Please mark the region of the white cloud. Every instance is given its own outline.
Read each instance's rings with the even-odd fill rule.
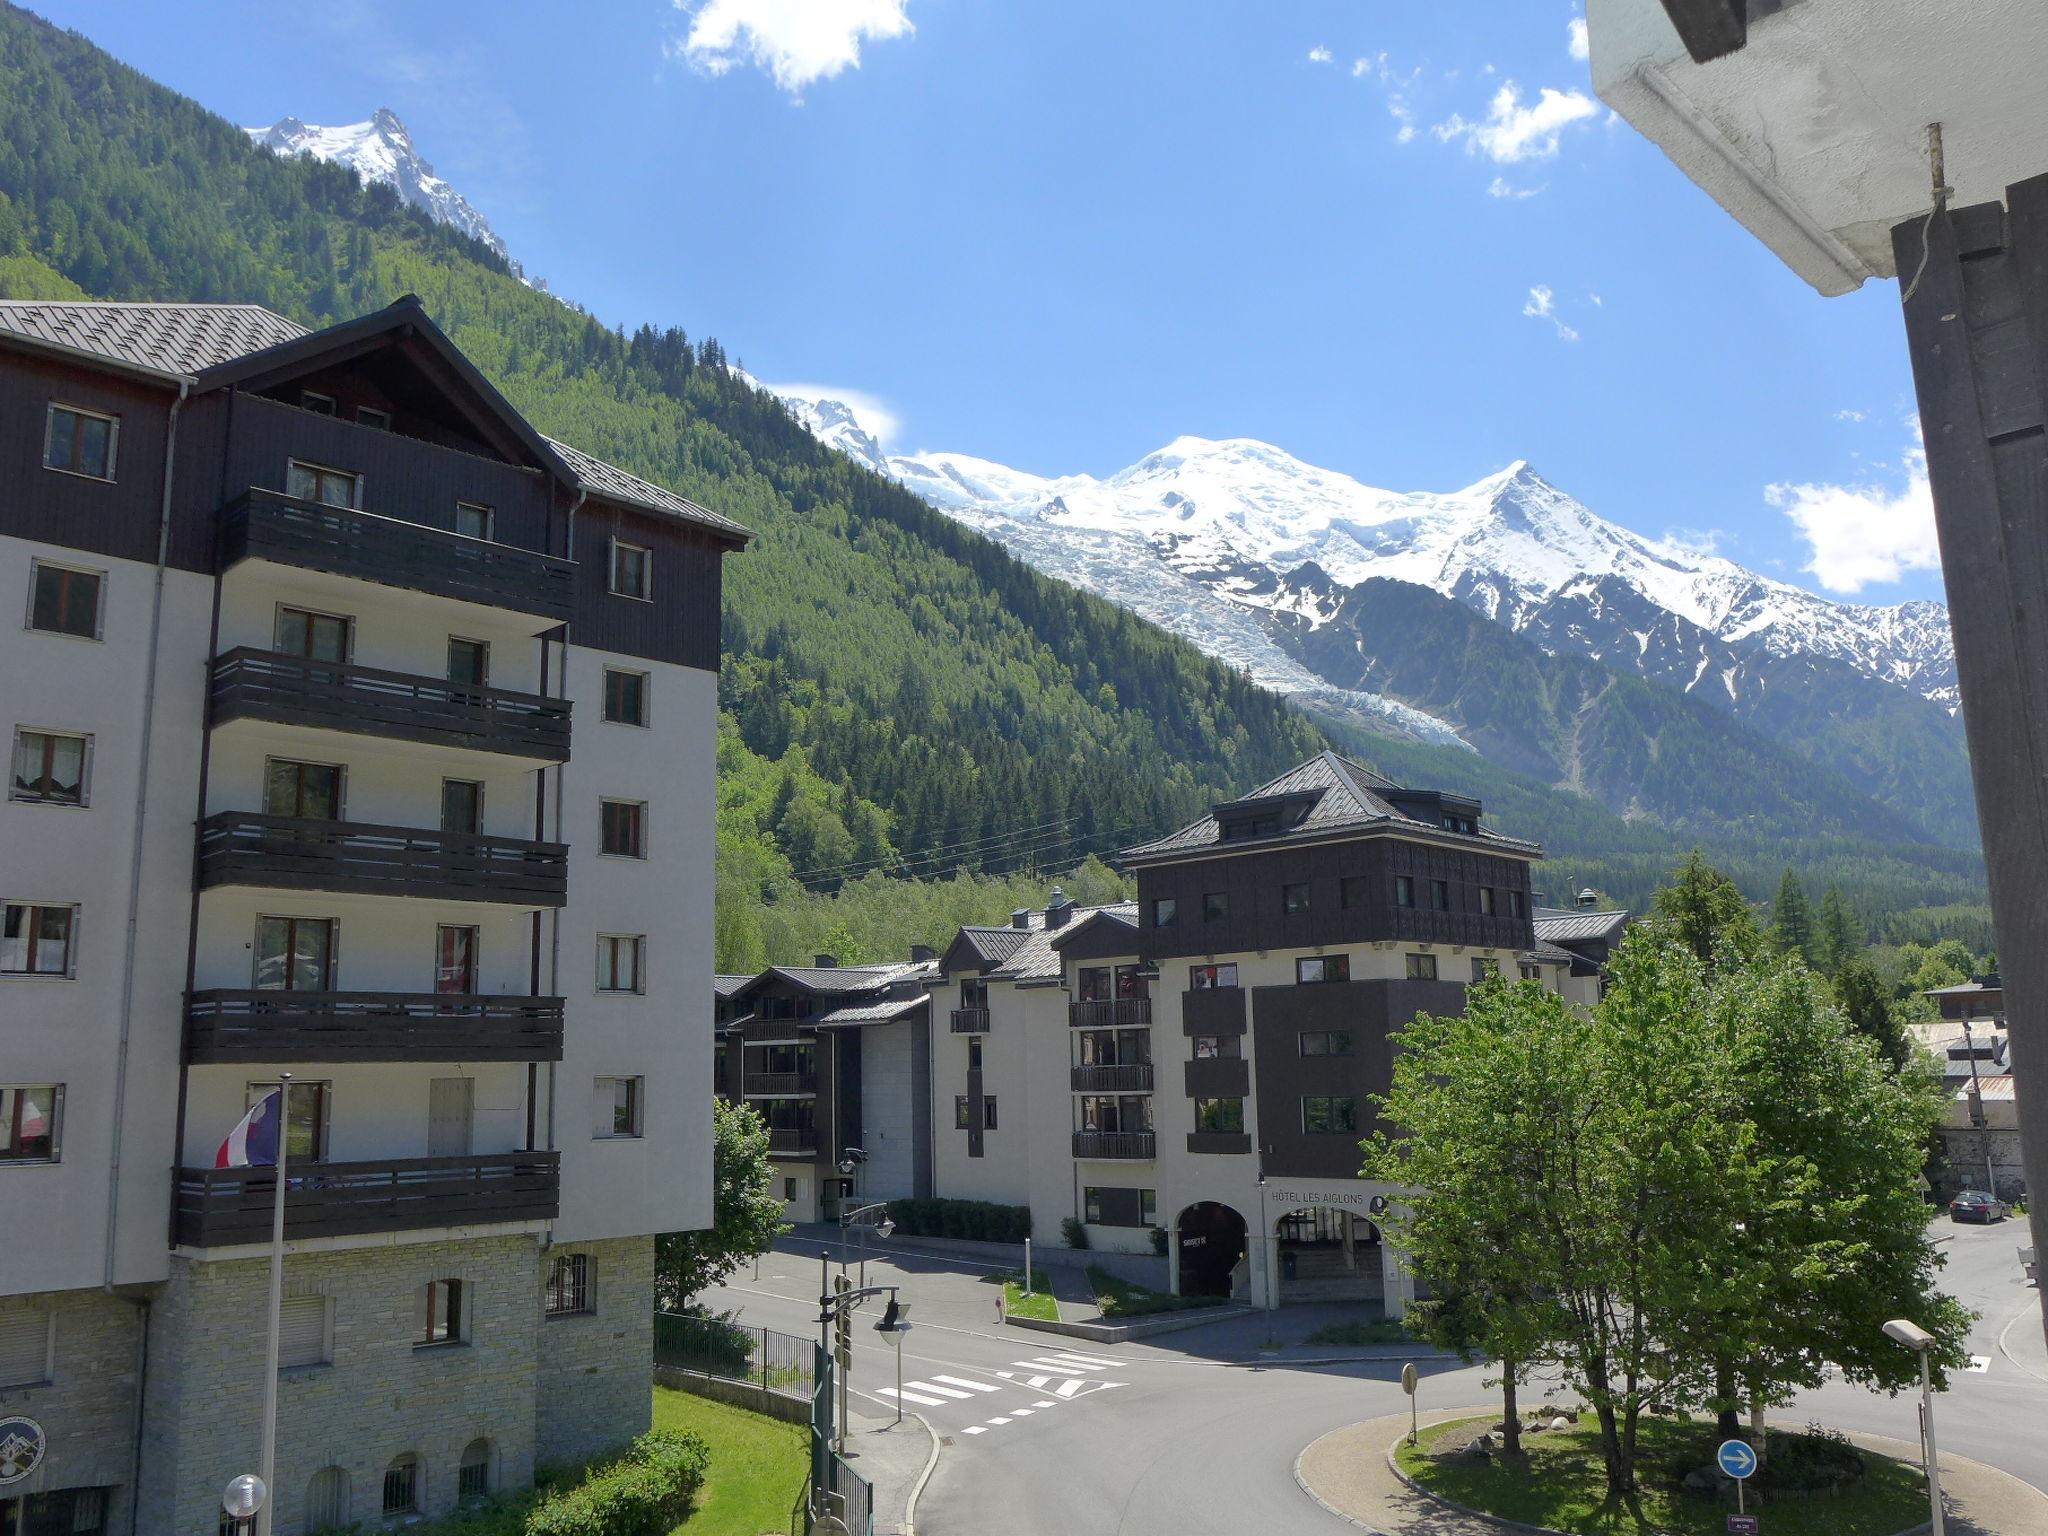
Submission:
[[[1862,410],[1851,408],[1842,408],[1833,413],[1835,420],[1851,423],[1860,423],[1866,420],[1867,413]]]
[[[1557,312],[1554,291],[1549,285],[1538,284],[1530,288],[1521,313],[1526,317],[1546,320],[1553,324],[1559,339],[1568,342],[1575,342],[1580,339],[1580,333],[1566,322]]]
[[[907,15],[908,0],[674,0],[675,7],[690,16],[687,32],[670,50],[702,73],[718,77],[740,64],[751,64],[769,73],[779,88],[794,95],[812,83],[859,66],[861,43],[903,37],[915,31]]]
[[[1598,291],[1592,291],[1588,293],[1588,300],[1596,307],[1604,307],[1604,298]]]
[[[1546,188],[1548,184],[1531,187],[1515,187],[1500,177],[1495,177],[1486,189],[1488,196],[1496,199],[1517,200],[1525,200],[1541,194]]]
[[[1574,16],[1568,22],[1568,50],[1571,58],[1580,61],[1587,61],[1590,57],[1589,36],[1587,19],[1582,16]]]
[[[1917,441],[1903,454],[1904,488],[1872,484],[1772,484],[1765,489],[1765,500],[1785,513],[1808,548],[1809,558],[1804,567],[1830,592],[1854,595],[1873,583],[1894,583],[1910,572],[1940,570],[1940,557],[1924,448]]]
[[[1456,114],[1432,130],[1444,142],[1463,139],[1468,153],[1481,153],[1500,164],[1555,158],[1559,151],[1561,134],[1569,126],[1598,116],[1599,106],[1583,92],[1540,88],[1536,101],[1523,105],[1517,85],[1507,80],[1495,93],[1484,121],[1469,121]]]
[[[880,397],[859,389],[814,382],[762,383],[760,387],[778,396],[793,397],[814,405],[822,401],[838,402],[850,410],[858,427],[874,436],[885,449],[898,442],[902,429],[901,417]]]
[[[1353,78],[1363,78],[1372,74],[1375,67],[1375,60],[1370,57],[1359,57],[1353,61],[1350,72]]]
[[[1324,46],[1318,45],[1310,49],[1307,55],[1308,60],[1313,63],[1324,64],[1332,62],[1333,55],[1330,49]]]

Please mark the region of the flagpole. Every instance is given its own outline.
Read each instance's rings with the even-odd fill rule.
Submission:
[[[273,1536],[276,1499],[275,1451],[285,1219],[286,1164],[289,1134],[289,1091],[291,1073],[280,1073],[274,1201],[268,1291],[268,1331],[264,1385],[260,1475],[267,1494],[257,1513],[257,1536]]]

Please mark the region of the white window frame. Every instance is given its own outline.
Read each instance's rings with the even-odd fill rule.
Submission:
[[[0,1391],[47,1385],[55,1380],[54,1366],[56,1331],[56,1310],[52,1308],[32,1308],[27,1310],[30,1316],[40,1315],[42,1320],[43,1342],[41,1370],[36,1376],[17,1379],[0,1378]]]
[[[622,1132],[615,1129],[601,1130],[593,1123],[592,1140],[641,1140],[645,1134],[645,1077],[638,1075],[613,1074],[595,1076],[593,1080],[593,1120],[598,1095],[605,1091],[605,1085],[612,1085],[611,1108],[614,1116],[616,1112],[616,1085],[623,1082],[630,1085],[631,1130]]]
[[[651,673],[643,670],[607,665],[602,668],[600,692],[600,723],[621,725],[630,728],[651,729]],[[614,674],[639,678],[641,685],[642,718],[636,721],[614,718],[607,713],[609,694],[609,678]]]
[[[618,860],[645,861],[650,857],[650,802],[619,797],[605,796],[600,798],[600,832],[597,857]],[[603,819],[605,806],[632,806],[638,810],[639,851],[628,853],[609,852],[603,846]]]
[[[69,909],[71,916],[66,947],[66,968],[61,971],[16,971],[0,972],[0,982],[44,981],[48,982],[76,980],[78,968],[78,956],[82,927],[82,908],[79,902],[48,901],[30,897],[0,897],[0,913],[7,907],[18,906],[39,910],[60,907]]]
[[[91,801],[91,783],[94,758],[94,733],[30,724],[18,724],[15,728],[8,764],[8,800],[13,803],[72,810],[89,808]],[[80,773],[80,798],[75,802],[53,800],[20,793],[13,782],[13,764],[21,748],[22,737],[29,734],[72,739],[83,743]]]
[[[601,932],[596,935],[597,948],[596,992],[602,996],[619,997],[647,995],[647,934],[633,934]],[[629,987],[614,987],[605,985],[607,950],[607,941],[630,941],[634,946],[634,970],[633,985]]]
[[[47,1088],[51,1090],[51,1103],[50,1116],[53,1121],[50,1156],[41,1158],[0,1156],[0,1167],[22,1167],[53,1166],[61,1164],[65,1115],[66,1083],[9,1083],[1,1086],[14,1089]]]
[[[24,613],[24,629],[28,632],[62,640],[96,643],[104,642],[108,594],[111,583],[109,571],[103,569],[37,556],[32,559]],[[35,622],[36,577],[43,568],[93,577],[99,583],[99,599],[96,605],[93,633],[86,635],[38,627]]]
[[[116,482],[121,419],[118,414],[76,404],[65,400],[51,399],[46,406],[45,433],[40,455],[42,466],[46,471],[103,484]],[[62,468],[49,463],[49,449],[55,414],[59,410],[107,422],[110,428],[107,457],[107,471],[105,475],[95,475],[82,470]]]
[[[362,472],[348,470],[339,466],[296,457],[287,457],[286,485],[282,494],[330,510],[362,510],[367,478]],[[300,498],[291,489],[291,472],[294,466],[322,474],[348,478],[353,482],[352,500],[348,507],[343,508],[316,498]]]
[[[357,424],[374,429],[388,431],[392,429],[393,416],[391,412],[382,408],[360,404],[356,411],[355,420]]]
[[[313,414],[338,419],[338,404],[334,396],[319,391],[301,389],[299,407]],[[309,402],[323,402],[326,408],[322,410]]]
[[[613,536],[609,539],[607,582],[609,593],[638,601],[652,602],[652,548]],[[642,591],[628,591],[618,586],[619,576],[618,554],[622,549],[634,551],[644,556]]]

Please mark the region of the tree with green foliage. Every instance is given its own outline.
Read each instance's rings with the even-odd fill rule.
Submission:
[[[1755,952],[1760,940],[1751,908],[1733,881],[1707,861],[1701,850],[1695,848],[1671,874],[1668,882],[1655,893],[1651,911],[1693,955],[1704,970],[1742,962]]]
[[[1860,953],[1851,956],[1840,966],[1832,977],[1836,998],[1853,1028],[1873,1043],[1895,1071],[1903,1071],[1914,1058],[1913,1045],[1894,1002],[1872,963]]]
[[[1814,966],[1829,977],[1837,975],[1842,967],[1863,950],[1867,939],[1853,918],[1838,884],[1830,880],[1824,891],[1814,935]]]
[[[770,1247],[777,1236],[790,1229],[784,1219],[784,1204],[773,1192],[778,1172],[769,1157],[770,1133],[765,1121],[750,1105],[713,1100],[713,1225],[701,1231],[660,1234],[656,1240],[656,1290],[659,1306],[671,1312],[727,1278]]]
[[[1812,912],[1804,887],[1796,871],[1788,866],[1784,871],[1771,907],[1771,920],[1768,932],[1769,943],[1775,952],[1782,955],[1796,955],[1811,966],[1815,960],[1815,941]]]

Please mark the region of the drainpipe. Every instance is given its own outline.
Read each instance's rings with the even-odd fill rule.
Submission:
[[[138,776],[134,812],[113,1102],[103,1286],[110,1293],[114,1285],[127,1081],[134,1004],[147,794],[157,687],[157,674],[171,526],[173,480],[178,418],[196,380],[182,375],[168,417],[162,476],[159,531],[146,662],[143,675],[144,695],[139,739]]]
[[[149,1336],[153,1312],[150,1299],[144,1298],[134,1303],[140,1310],[134,1444],[131,1460],[130,1501],[127,1536],[138,1536],[141,1499],[141,1476],[143,1453],[143,1436],[148,1378]]]

